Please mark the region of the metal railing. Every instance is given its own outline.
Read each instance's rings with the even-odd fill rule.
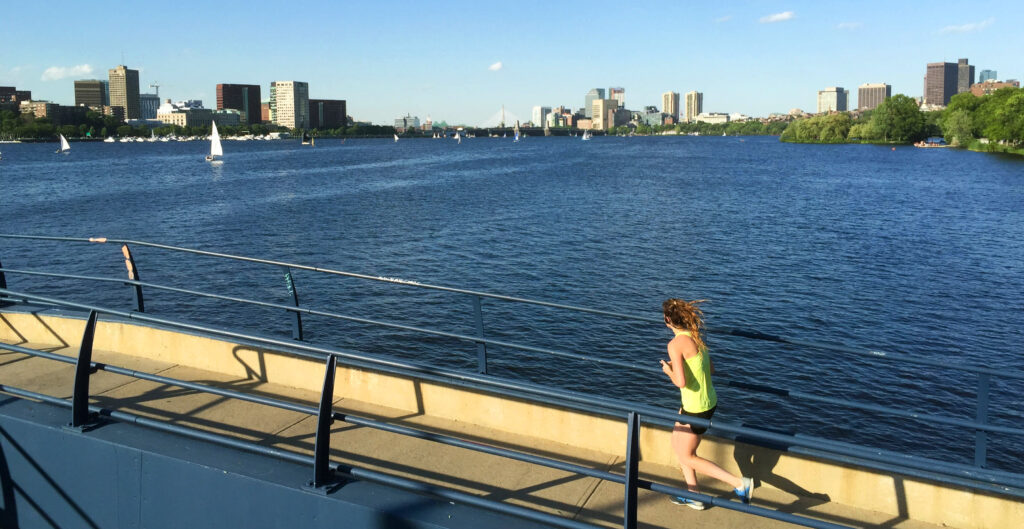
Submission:
[[[477,349],[477,372],[488,374],[488,346],[496,346],[653,373],[659,370],[634,363],[589,356],[578,352],[539,347],[485,337],[481,300],[486,298],[643,322],[661,324],[660,319],[502,295],[290,263],[131,240],[96,238],[45,237],[0,234],[0,238],[56,241],[60,242],[121,244],[129,278],[125,279],[54,273],[35,270],[7,269],[0,265],[0,288],[7,287],[4,273],[130,285],[135,298],[135,314],[144,313],[143,290],[173,292],[190,296],[227,301],[280,310],[291,318],[293,339],[303,340],[302,315],[317,316],[473,343]],[[1021,486],[1021,474],[985,469],[989,434],[1024,435],[1024,428],[988,424],[989,386],[993,377],[1024,380],[1024,374],[971,366],[958,366],[958,370],[975,373],[978,377],[974,421],[932,414],[923,414],[894,407],[882,406],[740,381],[726,381],[719,384],[772,395],[794,397],[806,402],[827,404],[896,417],[970,429],[975,432],[974,465],[964,465],[865,448],[817,438],[811,446],[795,445],[797,450],[806,449],[816,455],[863,458],[886,465],[898,464],[910,469],[939,471],[954,479],[980,480],[995,485]],[[474,335],[399,324],[309,308],[300,304],[293,269],[458,294],[468,297],[472,307]],[[283,269],[291,304],[282,304],[211,293],[140,281],[137,267],[129,245],[273,266]],[[897,363],[947,367],[944,363],[903,354],[859,349],[777,336],[743,329],[725,328],[709,328],[709,333],[794,345]],[[735,434],[771,442],[760,430]],[[715,431],[723,431],[723,424],[716,420]]]
[[[660,410],[633,409],[621,402],[475,374],[452,372],[405,363],[378,359],[322,347],[273,339],[146,315],[142,313],[120,311],[0,288],[4,295],[32,303],[89,312],[76,358],[11,344],[0,343],[0,349],[76,365],[71,400],[26,390],[10,384],[0,384],[0,392],[71,408],[70,427],[85,433],[101,425],[104,419],[129,422],[171,433],[312,466],[312,478],[304,487],[324,492],[340,485],[341,479],[359,479],[381,483],[556,526],[577,529],[597,526],[389,474],[330,461],[330,426],[335,420],[547,467],[624,485],[623,527],[629,529],[637,527],[637,490],[641,489],[693,499],[723,508],[804,526],[825,529],[840,529],[846,526],[694,492],[641,478],[638,471],[641,422],[673,424],[677,415]],[[481,389],[501,396],[533,399],[598,413],[627,422],[625,471],[620,474],[511,449],[498,447],[332,410],[338,360],[383,371]],[[279,348],[297,356],[326,362],[319,406],[315,407],[92,361],[93,339],[100,314],[117,319],[129,320],[223,338],[231,338]],[[89,404],[89,377],[98,370],[297,412],[317,417],[313,457],[176,424]],[[711,425],[709,421],[694,419],[695,424]],[[807,443],[790,437],[787,442]]]
[[[474,343],[477,350],[476,370],[483,374],[489,373],[488,346],[500,347],[611,366],[661,375],[659,369],[640,364],[590,356],[582,353],[521,344],[486,337],[481,300],[492,299],[634,321],[661,324],[661,320],[647,316],[602,310],[384,277],[342,271],[286,262],[241,256],[134,240],[35,236],[0,234],[0,238],[77,243],[120,244],[129,280],[4,268],[0,263],[0,288],[5,287],[5,273],[130,285],[134,296],[136,312],[145,312],[143,289],[169,292],[281,310],[291,319],[292,338],[303,340],[302,315],[322,317]],[[310,308],[300,304],[293,270],[299,270],[462,295],[470,299],[474,334],[457,333],[393,323]],[[279,267],[283,272],[291,304],[273,303],[233,296],[227,296],[141,281],[136,263],[129,245]],[[976,366],[958,365],[958,371],[976,374],[977,378],[973,420],[914,412],[899,407],[878,405],[742,381],[726,380],[718,384],[765,394],[799,399],[804,402],[825,404],[901,418],[970,429],[975,433],[973,466],[980,469],[986,466],[989,434],[1024,435],[1024,429],[989,424],[989,391],[993,378],[1024,380],[1024,374]],[[773,335],[745,329],[710,327],[708,333],[803,347],[821,351],[835,352],[889,362],[948,368],[946,363],[898,353],[867,350]]]

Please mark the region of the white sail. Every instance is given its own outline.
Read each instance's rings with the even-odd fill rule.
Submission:
[[[70,146],[68,142],[65,137],[61,134],[59,135],[60,141],[60,152],[67,152],[70,150]]]
[[[397,134],[394,134],[394,142],[398,142],[399,140],[399,136],[398,138]]]
[[[211,143],[210,152],[211,157],[223,156],[223,152],[219,135],[215,121],[212,125]]]

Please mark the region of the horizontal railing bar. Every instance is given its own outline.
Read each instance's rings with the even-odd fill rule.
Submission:
[[[274,345],[290,350],[296,349],[337,356],[387,366],[407,369],[413,372],[441,374],[453,380],[472,382],[487,391],[493,391],[499,394],[518,393],[551,402],[552,396],[560,400],[562,405],[572,404],[585,406],[597,413],[615,417],[616,413],[643,410],[644,416],[658,418],[670,424],[677,419],[677,415],[659,409],[640,406],[627,406],[622,402],[597,396],[564,390],[558,390],[519,381],[506,381],[472,373],[452,372],[400,363],[392,360],[372,359],[350,353],[288,341],[246,335],[238,332],[212,328],[149,316],[141,313],[121,311],[1,289],[13,296],[40,300],[58,305],[102,312],[134,320],[144,321]],[[890,452],[879,449],[868,449],[831,440],[809,436],[789,436],[722,423],[715,423],[717,429],[768,442],[800,446],[844,455],[934,471],[941,468],[955,474],[985,481],[1000,481],[993,474],[1005,475],[1006,473]],[[700,426],[707,426],[711,422],[692,417],[691,421]],[[1020,480],[1020,474],[1007,473],[1013,479]]]
[[[576,473],[623,484],[625,480],[622,476],[548,458],[463,440],[458,438],[388,423],[345,413],[335,412],[333,418],[353,424],[407,436],[472,450]],[[251,394],[128,369],[99,362],[92,362],[90,367],[113,373],[217,395],[307,414],[315,417],[318,413],[317,407],[301,405]],[[74,364],[75,358],[0,342],[0,350],[9,350],[38,357]]]
[[[662,323],[662,319],[645,316],[601,310],[529,299],[403,280],[335,270],[279,261],[254,258],[140,241],[118,239],[33,236],[6,234],[0,234],[0,238],[44,240],[74,242],[105,242],[139,245],[174,251],[269,265],[282,266],[303,270],[421,288],[437,290],[501,300],[614,317],[618,318],[655,323]],[[853,348],[807,340],[803,340],[732,328],[706,327],[708,333],[736,336],[807,347],[817,349],[872,357],[878,359],[947,368],[947,363],[914,357],[906,354]],[[976,366],[960,366],[961,370],[1011,378],[1024,379],[1024,373],[1008,373],[1004,371]]]
[[[725,382],[721,385],[750,389],[793,397],[807,401],[814,401],[838,405],[865,411],[872,411],[922,421],[927,421],[999,433],[1015,435],[1024,435],[1024,429],[958,419],[948,417],[923,414],[868,404],[862,404],[835,398],[822,396],[791,390],[780,390],[767,386],[760,386],[738,382]],[[174,379],[124,369],[113,366],[109,369],[102,364],[93,361],[92,365],[114,373],[137,377],[155,382],[173,384]],[[69,363],[75,363],[73,358],[0,343],[0,349],[6,349]],[[315,415],[316,408],[297,405],[282,406],[268,402],[261,402],[256,398],[245,398],[241,392],[230,396],[294,411],[308,412]],[[656,369],[643,369],[653,373]],[[191,389],[198,388],[182,385]],[[223,390],[209,391],[213,393]]]
[[[92,363],[95,367],[113,372],[130,376],[139,376],[146,379],[168,384],[180,386],[257,403],[309,414],[315,416],[317,410],[312,407],[299,405],[233,391],[197,384],[190,383],[176,379],[141,373],[105,364]],[[401,430],[408,432],[420,432],[416,430],[349,415],[334,414],[352,423],[397,432]],[[6,349],[69,363],[74,363],[75,359],[52,353],[0,343],[0,349]],[[622,483],[623,477],[610,477],[597,471],[592,471],[579,466],[569,467],[562,466],[567,464],[553,460],[548,460],[554,463],[553,467],[569,471],[574,471],[602,479]],[[454,445],[475,450],[484,445],[470,443]],[[645,411],[647,415],[658,415],[662,410]],[[1004,473],[1006,477],[1012,480],[1019,477],[1012,473]],[[544,465],[542,460],[519,459]],[[504,454],[495,452],[489,452],[508,457],[515,452]],[[847,445],[851,449],[859,450],[863,447]],[[440,440],[445,436],[437,436],[437,442],[445,442]],[[438,434],[427,434],[427,439]],[[716,423],[715,428],[722,429],[720,425]],[[813,455],[820,456],[816,451]],[[990,470],[990,473],[999,472]],[[449,438],[459,441],[455,438]]]
[[[136,285],[204,297],[279,309],[385,327],[456,339],[467,342],[483,343],[566,358],[643,371],[654,374],[661,374],[660,369],[627,362],[593,357],[577,353],[561,351],[466,335],[391,323],[305,308],[209,293],[132,280],[69,275],[61,277]],[[896,408],[854,402],[849,400],[817,395],[798,391],[781,389],[764,385],[726,381],[722,384],[765,393],[793,397],[866,411],[876,412],[921,421],[931,421],[949,425],[1007,434],[1024,435],[1024,429],[976,422],[968,419],[961,419],[911,412]],[[10,270],[17,273],[48,276],[54,275],[50,273],[19,270]]]
[[[573,529],[598,529],[596,526],[519,506],[496,501],[367,469],[335,463],[334,469],[341,474],[357,479],[385,484],[408,490],[430,494],[441,498],[458,501],[490,510],[561,527]],[[162,422],[133,414],[90,405],[90,411],[118,421],[135,424],[161,431],[217,444],[304,465],[313,465],[313,457],[307,456],[180,425]],[[71,401],[6,385],[0,385],[0,391],[65,407],[71,407]]]
[[[595,526],[522,507],[508,504],[388,474],[343,464],[335,464],[334,469],[340,474],[358,479],[390,485],[407,490],[426,493],[448,499],[563,527],[591,529]],[[312,457],[177,424],[163,422],[134,414],[97,406],[89,406],[90,411],[115,420],[242,450],[299,464],[310,465],[314,462]],[[750,505],[693,492],[641,479],[637,487],[661,493],[689,497],[727,509],[804,526],[822,529],[851,529],[848,527],[810,518]],[[0,385],[0,391],[19,396],[65,407],[71,407],[71,401],[7,385]],[[624,483],[624,477],[609,473],[612,482]]]

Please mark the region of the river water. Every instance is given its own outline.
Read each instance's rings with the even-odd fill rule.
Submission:
[[[73,144],[70,156],[54,155],[54,144],[0,145],[0,233],[135,239],[651,317],[646,323],[483,299],[484,331],[489,338],[634,363],[634,370],[491,346],[488,350],[492,374],[672,408],[679,395],[657,368],[671,333],[657,322],[663,298],[706,299],[707,324],[941,361],[943,369],[713,334],[708,338],[720,380],[742,382],[973,420],[977,377],[961,366],[983,366],[1020,373],[1024,315],[1024,159],[953,150],[851,145],[789,145],[768,137],[600,137],[586,143],[574,138],[431,140],[326,140],[311,148],[294,141],[224,142],[225,162],[205,164],[206,143]],[[716,419],[841,440],[962,462],[972,461],[974,432],[722,386]],[[467,296],[295,271],[296,286],[304,304],[321,310],[382,321],[473,334],[472,300]],[[278,303],[290,302],[280,268],[134,248],[142,280]],[[475,370],[476,344],[352,322],[306,317],[306,340],[370,354]],[[9,267],[124,278],[119,248],[109,245],[65,245],[0,239],[0,262]],[[282,311],[150,290],[146,293],[147,312],[288,337],[291,323]],[[125,286],[8,275],[9,287],[130,309],[132,292]],[[988,420],[1019,427],[1024,421],[1024,382],[995,378]],[[988,464],[1019,471],[1024,457],[1023,439],[993,434]]]

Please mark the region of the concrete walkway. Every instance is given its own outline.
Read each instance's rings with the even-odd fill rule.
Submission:
[[[332,461],[402,476],[602,526],[622,527],[623,487],[618,484],[352,424],[339,422],[332,425]],[[312,455],[316,417],[100,371],[89,379],[93,404]],[[622,473],[622,458],[537,439],[526,433],[512,435],[342,398],[334,403],[334,411],[417,428],[494,446],[508,447],[597,469]],[[262,382],[257,379],[236,379],[217,373],[131,356],[95,350],[93,361],[185,380],[316,406],[320,394]],[[639,491],[639,528],[704,528],[741,527],[748,529],[787,527],[791,525],[716,507],[701,512],[669,503],[667,496],[643,490]],[[850,526],[914,529],[937,527],[881,513],[853,509],[818,498],[798,497],[764,485],[756,490],[753,504]],[[71,398],[75,366],[0,350],[0,383],[63,398]],[[682,485],[681,476],[675,468],[643,464],[640,469],[643,478]],[[18,344],[74,357],[78,351],[48,344]],[[707,494],[729,497],[726,485],[707,480],[703,485]]]

